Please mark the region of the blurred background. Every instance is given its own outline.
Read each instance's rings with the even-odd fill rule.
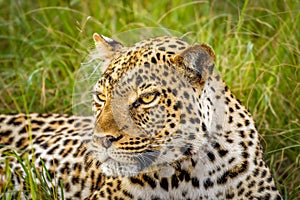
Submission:
[[[262,138],[262,142],[265,149],[267,162],[285,199],[300,199],[300,65],[300,4],[298,0],[273,1],[265,0],[256,1],[252,0],[197,1],[169,0],[151,1],[109,0],[91,0],[87,1],[71,0],[53,0],[48,2],[43,0],[28,1],[24,0],[0,0],[0,113],[37,112],[47,112],[72,113],[72,96],[74,92],[74,84],[83,65],[87,61],[89,52],[94,48],[92,37],[94,32],[110,37],[115,36],[128,38],[133,30],[153,27],[160,35],[166,29],[174,30],[173,34],[185,35],[191,42],[204,42],[210,44],[214,49],[217,56],[216,69],[231,89],[253,115]],[[83,86],[82,92],[91,90],[90,85]]]

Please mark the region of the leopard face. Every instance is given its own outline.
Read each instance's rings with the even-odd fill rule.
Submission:
[[[201,82],[210,72],[213,65],[213,59],[209,47],[205,46],[196,46],[202,54],[203,60],[197,60],[193,54],[194,49],[190,49],[186,43],[178,39],[172,38],[172,43],[166,44],[170,47],[167,51],[163,46],[156,45],[159,41],[148,40],[145,44],[122,51],[114,56],[102,77],[94,87],[93,103],[95,116],[95,125],[91,149],[95,158],[101,162],[102,171],[108,176],[133,176],[142,171],[154,170],[161,166],[181,159],[198,151],[202,143],[202,134],[199,125],[205,121],[199,107],[199,97]],[[203,62],[201,78],[193,68],[193,62]],[[190,73],[182,74],[183,68],[190,68]]]

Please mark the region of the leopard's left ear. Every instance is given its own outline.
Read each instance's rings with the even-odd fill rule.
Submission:
[[[175,55],[172,60],[176,67],[179,72],[184,75],[191,84],[198,84],[202,85],[206,80],[213,72],[214,65],[215,59],[215,54],[213,50],[209,45],[205,44],[196,44],[189,47],[179,54]]]
[[[95,49],[91,52],[90,56],[92,60],[97,59],[99,59],[103,61],[103,67],[101,67],[101,71],[104,72],[109,62],[112,58],[115,52],[124,47],[123,46],[121,43],[120,43],[110,38],[104,36],[97,33],[95,33],[93,34],[93,38],[95,45]]]

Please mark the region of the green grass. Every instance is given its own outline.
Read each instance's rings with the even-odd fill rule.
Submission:
[[[217,55],[217,63],[216,68],[233,91],[253,114],[265,148],[267,161],[272,170],[278,185],[285,199],[300,199],[300,62],[300,4],[297,0],[277,1],[264,0],[260,1],[194,1],[164,0],[152,2],[148,1],[103,1],[95,0],[87,1],[71,0],[67,1],[57,0],[47,3],[41,0],[31,1],[8,1],[0,0],[0,113],[23,112],[50,112],[71,113],[73,86],[81,63],[86,60],[89,50],[93,48],[92,35],[95,31],[106,36],[119,35],[125,35],[119,33],[137,28],[153,27],[168,28],[187,35],[192,41],[205,42],[209,44],[214,48]]]
[[[22,195],[26,197],[26,199],[39,200],[39,199],[48,200],[59,199],[58,194],[61,194],[60,199],[64,199],[64,195],[62,182],[56,183],[52,183],[52,179],[42,159],[41,162],[42,169],[37,169],[33,162],[29,162],[28,154],[21,156],[16,153],[12,150],[8,151],[10,152],[4,153],[7,155],[21,163],[21,167],[24,173],[17,169],[13,171],[20,179],[24,180],[24,187],[20,190],[16,189],[16,187],[11,183],[12,176],[10,168],[7,159],[5,165],[5,174],[8,180],[4,184],[3,189],[1,186],[0,195],[0,199],[2,200],[21,199]]]

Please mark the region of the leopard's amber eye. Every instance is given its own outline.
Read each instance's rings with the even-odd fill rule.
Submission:
[[[160,93],[156,91],[156,92],[147,93],[142,95],[141,96],[139,99],[139,103],[146,105],[147,105],[157,102],[157,100],[160,98],[158,98],[160,94]]]
[[[141,98],[141,103],[148,104],[154,101],[157,95],[155,94],[148,94],[142,97]]]
[[[97,94],[97,96],[98,100],[102,102],[106,101],[106,96],[104,94],[100,93],[101,94]]]
[[[137,98],[135,102],[132,103],[132,105],[135,109],[136,108],[140,106],[143,108],[149,108],[155,106],[159,101],[160,93],[157,91],[154,92],[146,93],[140,95],[139,98]]]

